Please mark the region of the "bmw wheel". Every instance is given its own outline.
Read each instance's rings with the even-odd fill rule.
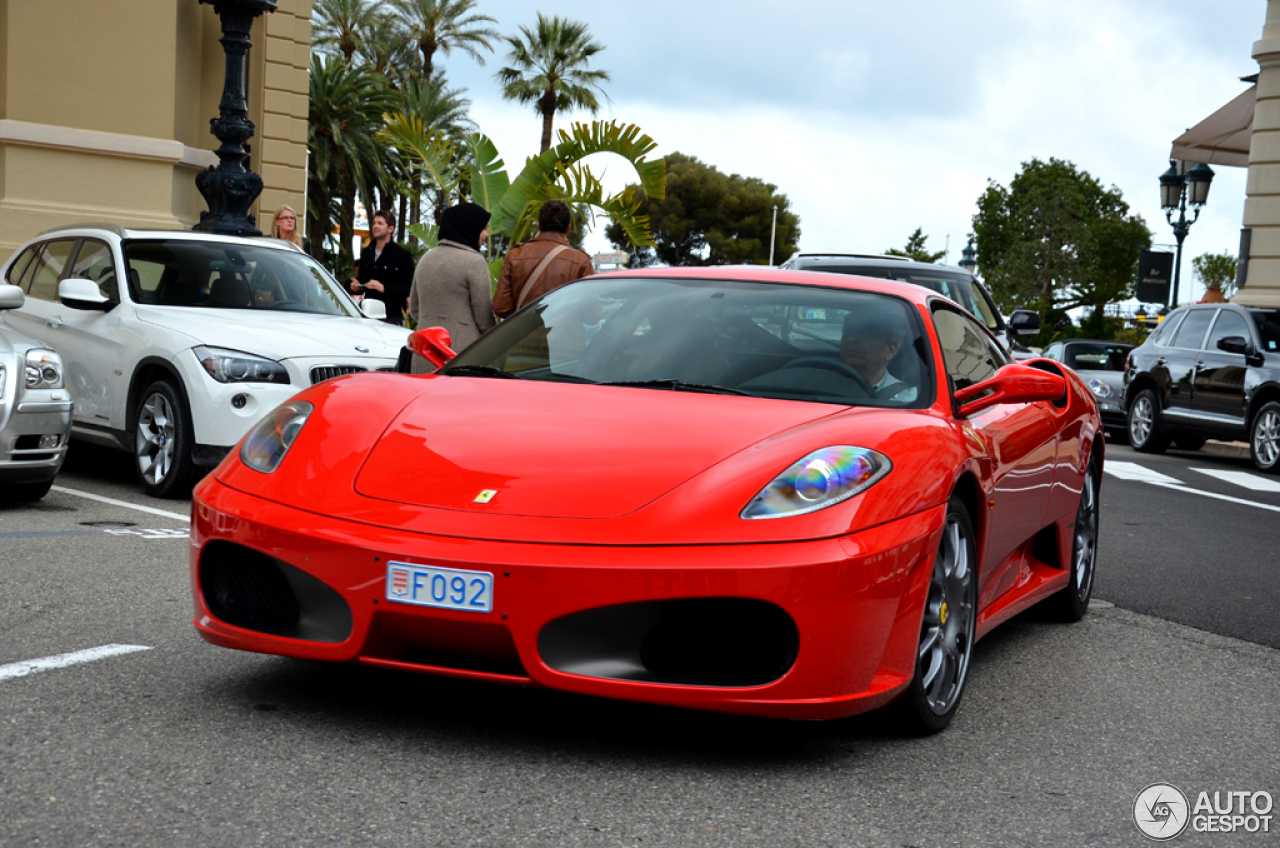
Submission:
[[[1161,432],[1160,411],[1159,399],[1151,389],[1143,389],[1136,396],[1130,406],[1128,416],[1128,432],[1130,445],[1138,452],[1147,453],[1163,453],[1168,447],[1171,441],[1169,437]]]
[[[140,482],[148,495],[161,498],[181,498],[189,494],[193,476],[192,447],[192,427],[186,403],[176,384],[170,380],[160,380],[150,385],[142,394],[135,413],[135,463]]]
[[[1265,404],[1254,417],[1250,430],[1250,452],[1255,466],[1261,471],[1269,473],[1280,473],[1280,403],[1272,401]]]
[[[954,715],[963,693],[976,635],[977,601],[976,544],[968,509],[957,497],[948,503],[943,539],[935,559],[922,620],[913,679],[896,707],[908,731],[920,735],[936,733],[946,728]]]
[[[1096,568],[1097,550],[1099,535],[1099,488],[1101,480],[1097,457],[1090,459],[1083,482],[1077,513],[1073,527],[1073,542],[1071,559],[1068,565],[1071,573],[1068,585],[1045,602],[1054,616],[1065,621],[1074,622],[1081,620],[1088,610]]]

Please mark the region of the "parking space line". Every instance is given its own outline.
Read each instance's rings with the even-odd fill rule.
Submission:
[[[0,666],[0,681],[21,677],[34,673],[62,668],[107,658],[114,656],[151,650],[150,646],[112,644],[54,656],[8,664]]]
[[[1135,463],[1119,461],[1106,461],[1103,467],[1106,472],[1124,480],[1180,485],[1178,480]]]
[[[190,516],[149,507],[90,493],[54,485],[51,490],[62,493],[97,501],[138,511],[161,516],[190,523]]]
[[[1192,468],[1191,470],[1250,490],[1264,492],[1280,492],[1280,481],[1263,478],[1251,473],[1231,470],[1200,468]]]

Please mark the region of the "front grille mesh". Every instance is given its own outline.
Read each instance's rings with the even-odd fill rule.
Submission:
[[[798,635],[794,623],[784,611],[770,604],[737,599],[706,599],[675,602],[668,605],[658,622],[642,641],[639,654],[643,666],[658,679],[677,681],[694,681],[716,685],[758,685],[780,678],[794,663],[798,648]]]
[[[350,374],[364,372],[368,370],[360,366],[319,366],[311,368],[310,375],[312,385],[337,377]]]
[[[214,616],[231,625],[271,634],[287,634],[298,625],[300,617],[298,599],[282,572],[268,556],[236,545],[212,543],[201,560],[200,574],[201,592],[207,605]]]

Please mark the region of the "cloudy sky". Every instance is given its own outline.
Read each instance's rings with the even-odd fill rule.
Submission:
[[[547,0],[536,5],[515,0],[479,0],[478,10],[495,18],[504,34],[534,23],[535,10],[586,22],[604,49],[595,65],[611,73],[607,102],[598,117],[636,123],[659,144],[658,154],[680,150],[728,172],[763,178],[788,196],[801,219],[802,251],[875,252],[902,246],[913,229],[922,226],[934,251],[950,246],[949,262],[957,262],[980,194],[991,179],[1006,186],[1027,159],[1061,157],[1116,188],[1153,231],[1157,244],[1174,242],[1159,205],[1158,176],[1166,169],[1172,139],[1248,87],[1237,78],[1258,72],[1250,53],[1265,20],[1264,0],[912,0],[802,0],[793,3],[711,0]],[[493,138],[513,171],[538,147],[541,122],[529,107],[503,101],[493,75],[507,53],[500,47],[483,67],[461,52],[438,58],[452,85],[466,87],[476,124]],[[1204,213],[1185,242],[1183,301],[1191,277],[1190,259],[1204,252],[1237,251],[1245,191],[1245,169],[1220,166]],[[591,164],[618,188],[629,177],[621,160],[600,157]],[[609,249],[603,236],[592,236],[589,248]],[[558,118],[558,127],[589,114]]]

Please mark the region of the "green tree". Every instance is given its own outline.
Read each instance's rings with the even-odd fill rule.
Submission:
[[[409,32],[403,21],[395,16],[381,15],[362,30],[356,44],[355,59],[367,69],[386,78],[393,88],[403,88],[407,82],[419,79],[417,64],[417,48],[410,38]]]
[[[776,186],[754,178],[725,174],[693,157],[676,152],[665,157],[667,170],[665,197],[644,197],[638,211],[649,217],[654,247],[637,247],[630,243],[620,227],[613,225],[605,230],[615,247],[630,251],[633,265],[641,266],[661,263],[669,265],[768,264],[774,207],[778,209],[775,258],[780,261],[796,251],[800,233],[799,220],[786,196],[777,192]]]
[[[372,0],[315,0],[313,11],[313,46],[328,52],[337,52],[349,65],[353,56],[360,47],[366,31],[379,17]]]
[[[918,227],[911,235],[903,249],[890,248],[885,251],[885,255],[902,256],[915,261],[927,263],[936,263],[946,255],[946,251],[930,252],[926,249],[927,236],[923,235],[922,228]]]
[[[567,20],[557,16],[547,17],[538,12],[536,28],[520,27],[522,37],[506,36],[510,51],[507,57],[508,66],[497,72],[504,98],[533,106],[543,121],[540,152],[545,152],[551,148],[555,112],[583,108],[595,115],[600,106],[594,91],[602,91],[599,84],[611,80],[607,71],[588,69],[592,58],[605,47],[591,38],[586,24]]]
[[[1218,254],[1203,254],[1193,259],[1192,264],[1196,278],[1209,290],[1216,289],[1222,292],[1223,296],[1228,298],[1234,293],[1237,273],[1237,258],[1228,252]]]
[[[434,55],[438,51],[448,56],[454,48],[461,49],[483,65],[484,59],[479,50],[492,51],[492,41],[500,37],[498,31],[485,25],[496,23],[496,18],[474,12],[477,0],[394,0],[397,9],[422,57],[422,78],[428,82],[432,81],[434,70]]]
[[[1043,315],[1089,305],[1100,315],[1107,304],[1130,298],[1135,285],[1138,254],[1151,244],[1151,234],[1142,217],[1131,214],[1117,187],[1104,188],[1098,180],[1064,160],[1029,160],[1006,188],[993,181],[979,199],[973,223],[979,267],[994,296],[1004,310],[1020,307],[1035,309]]]

